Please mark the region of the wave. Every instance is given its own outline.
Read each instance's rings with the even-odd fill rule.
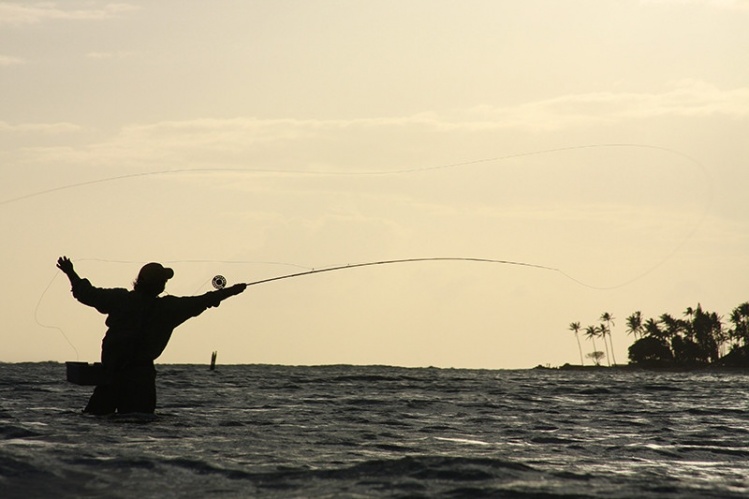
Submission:
[[[208,376],[206,366],[159,365],[159,408],[155,416],[97,417],[79,414],[91,391],[64,382],[64,366],[49,364],[16,365],[0,364],[0,494],[1,498],[54,497],[273,497],[584,497],[592,498],[747,497],[749,489],[749,447],[744,441],[749,429],[742,403],[749,391],[749,380],[745,376],[715,377],[684,373],[613,373],[415,369],[372,366],[285,367],[281,366],[223,366]]]

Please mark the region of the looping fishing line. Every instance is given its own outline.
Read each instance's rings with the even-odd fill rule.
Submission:
[[[36,324],[43,328],[50,329],[54,329],[60,332],[60,333],[75,353],[76,357],[76,361],[80,360],[79,352],[75,346],[70,340],[63,330],[63,329],[57,326],[42,323],[39,319],[39,309],[43,299],[50,288],[59,275],[59,272],[57,272],[50,281],[40,296],[37,302],[36,306],[34,310],[34,317]]]
[[[374,266],[423,262],[454,261],[509,265],[555,272],[571,280],[579,285],[593,289],[614,289],[593,286],[575,278],[557,268],[548,266],[517,261],[470,257],[422,257],[417,258],[393,259],[309,269],[299,265],[277,262],[222,261],[198,260],[172,260],[164,262],[169,264],[180,263],[212,263],[235,264],[260,263],[271,263],[279,265],[285,265],[308,269],[304,271],[287,274],[244,283],[247,287],[293,278],[322,273]],[[57,272],[42,293],[37,303],[34,314],[36,322],[41,327],[58,330],[73,349],[77,360],[80,354],[61,327],[42,324],[38,317],[38,312],[43,299],[46,294],[59,274]],[[196,291],[194,295],[210,281],[215,289],[223,289],[227,284],[227,279],[222,275],[217,275],[205,281]],[[141,262],[92,258],[87,260],[100,262],[132,264]],[[624,283],[614,287],[624,287]]]
[[[393,170],[352,171],[287,169],[283,170],[264,168],[190,168],[163,170],[125,174],[63,185],[38,191],[12,198],[0,200],[0,206],[61,191],[99,184],[143,177],[195,173],[255,173],[285,175],[331,176],[381,176],[410,174],[477,165],[483,163],[498,162],[527,157],[578,150],[608,148],[630,148],[655,150],[681,157],[698,166],[709,181],[709,177],[703,165],[693,158],[676,150],[654,145],[630,143],[603,143],[555,148],[493,157],[461,162],[422,167],[416,167]]]
[[[354,171],[277,170],[264,168],[210,168],[176,169],[126,174],[64,185],[0,201],[0,206],[60,191],[109,182],[141,177],[195,173],[268,173],[284,175],[343,176],[376,176],[413,174],[438,170],[472,166],[484,163],[497,162],[534,156],[586,149],[619,148],[641,149],[659,151],[685,159],[701,170],[706,180],[707,194],[704,210],[685,237],[666,255],[644,271],[625,281],[612,286],[596,286],[585,283],[557,269],[562,274],[581,285],[592,289],[605,290],[614,289],[628,285],[646,276],[661,266],[674,256],[694,235],[703,223],[713,202],[713,193],[712,180],[703,164],[684,153],[665,147],[647,144],[627,143],[603,143],[554,148],[441,165],[394,170]]]
[[[176,169],[125,174],[64,185],[0,201],[0,206],[60,191],[109,182],[142,177],[194,173],[269,173],[283,175],[342,176],[376,176],[413,174],[438,170],[472,166],[484,163],[497,162],[520,158],[578,150],[612,148],[623,148],[659,151],[682,158],[700,169],[705,178],[707,193],[704,210],[685,237],[666,255],[644,271],[625,281],[612,286],[596,286],[585,283],[559,270],[556,270],[583,286],[594,289],[605,290],[618,288],[639,280],[654,271],[670,259],[693,237],[704,221],[713,201],[713,191],[712,180],[703,164],[691,157],[677,150],[655,145],[631,143],[602,143],[554,148],[506,155],[448,164],[423,167],[417,167],[394,170],[352,171],[295,170],[291,169],[281,170],[262,168],[208,168]]]
[[[578,279],[558,268],[521,262],[483,258],[451,257],[413,258],[361,263],[314,269],[298,265],[279,262],[254,262],[207,260],[171,260],[163,263],[220,263],[225,264],[262,263],[294,266],[306,270],[298,272],[245,283],[250,286],[307,275],[369,266],[430,261],[468,261],[522,266],[555,272],[584,287],[599,290],[612,290],[628,285],[646,276],[667,262],[691,239],[703,223],[712,204],[713,194],[712,181],[704,165],[690,156],[675,150],[660,146],[630,143],[604,143],[556,148],[527,152],[441,165],[409,168],[396,170],[354,171],[277,170],[264,168],[206,168],[178,169],[133,173],[68,184],[0,201],[0,206],[61,191],[121,180],[153,176],[198,173],[260,173],[284,175],[333,176],[378,176],[414,174],[438,170],[465,167],[481,164],[577,150],[609,148],[624,148],[645,149],[664,152],[684,159],[700,169],[706,180],[707,192],[705,207],[701,215],[684,238],[666,255],[644,271],[623,282],[610,286],[595,286]],[[77,358],[79,353],[60,327],[41,324],[38,318],[38,309],[45,295],[58,275],[54,276],[39,298],[34,314],[37,324],[45,328],[56,329],[60,332],[76,353]],[[139,262],[92,258],[86,260],[112,263],[143,263]],[[213,283],[226,285],[226,280],[221,276],[223,280]],[[208,279],[199,289],[204,288],[212,279]]]

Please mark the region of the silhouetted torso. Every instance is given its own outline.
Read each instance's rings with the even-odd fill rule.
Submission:
[[[82,279],[73,284],[73,295],[79,302],[93,307],[100,312],[107,315],[106,323],[108,330],[103,340],[101,361],[108,378],[106,383],[97,387],[85,411],[96,414],[105,414],[113,412],[154,412],[156,400],[154,360],[159,357],[165,348],[175,328],[190,318],[199,315],[208,308],[219,304],[226,294],[224,290],[214,291],[195,297],[153,296],[137,291],[131,291],[121,288],[96,288],[86,279]]]

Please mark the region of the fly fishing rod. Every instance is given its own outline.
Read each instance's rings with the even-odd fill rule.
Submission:
[[[246,286],[251,286],[258,285],[280,280],[316,274],[358,268],[372,266],[406,263],[433,261],[460,261],[501,264],[534,268],[561,273],[560,269],[540,265],[514,261],[493,259],[464,257],[425,257],[420,258],[414,258],[383,260],[370,262],[350,264],[322,268],[288,274],[245,283]],[[212,284],[217,289],[222,289],[227,283],[226,278],[220,275],[213,277]]]

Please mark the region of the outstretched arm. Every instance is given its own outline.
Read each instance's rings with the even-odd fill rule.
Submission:
[[[67,257],[63,256],[57,260],[57,267],[66,274],[70,281],[72,294],[78,301],[84,304],[95,308],[101,313],[108,314],[120,306],[128,293],[126,289],[120,288],[106,289],[94,287],[88,279],[82,278],[77,274],[71,261]]]
[[[245,291],[247,284],[243,283],[239,283],[226,288],[227,293],[226,296],[227,298],[231,296],[237,295]]]
[[[74,268],[72,261],[66,256],[63,256],[58,259],[57,263],[57,267],[66,274],[70,281],[71,285],[76,283],[81,280]]]
[[[161,346],[157,349],[159,355],[164,346],[165,347],[172,330],[190,318],[195,317],[201,314],[209,308],[218,307],[222,301],[229,297],[242,293],[246,289],[246,284],[236,284],[227,288],[207,292],[201,295],[181,297],[168,295],[160,298],[164,308],[162,316],[159,320],[163,322],[164,327],[158,326],[162,330],[169,332],[164,338],[162,334],[161,340],[155,339],[157,343],[162,342]]]
[[[247,285],[244,283],[239,283],[229,287],[211,292],[209,293],[217,299],[209,306],[218,306],[220,302],[229,297],[237,295],[241,293],[246,289]]]

